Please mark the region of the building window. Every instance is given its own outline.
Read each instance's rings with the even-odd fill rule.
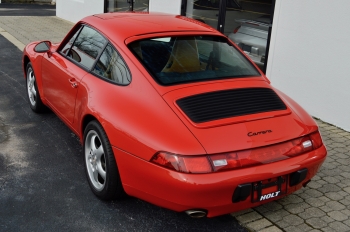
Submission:
[[[274,4],[275,0],[194,0],[184,0],[183,3],[186,7],[185,14],[188,17],[196,19],[209,25],[218,30],[227,36],[241,48],[259,67],[263,71],[265,71],[267,58],[269,38],[272,22],[272,17],[274,9]]]
[[[105,11],[108,12],[117,12],[136,11],[143,11],[148,12],[149,0],[105,0]]]

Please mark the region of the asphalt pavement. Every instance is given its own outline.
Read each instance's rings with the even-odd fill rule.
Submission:
[[[28,4],[8,3],[0,3],[0,16],[55,16],[56,14],[56,6],[47,4]]]

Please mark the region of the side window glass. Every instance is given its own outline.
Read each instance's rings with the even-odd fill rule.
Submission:
[[[80,27],[75,33],[73,36],[67,43],[63,48],[61,51],[61,52],[63,55],[67,55],[67,54],[73,43],[75,39],[79,33],[80,31]]]
[[[81,31],[74,43],[72,47],[67,55],[76,61],[84,66],[89,69],[91,69],[97,57],[102,50],[106,42],[107,42],[105,38],[100,34],[94,30],[86,26],[81,30]]]
[[[118,84],[122,85],[126,85],[130,83],[131,81],[131,76],[129,71],[125,63],[121,57],[118,53],[111,45],[107,45],[96,65],[94,69],[93,68],[93,73],[97,74]]]

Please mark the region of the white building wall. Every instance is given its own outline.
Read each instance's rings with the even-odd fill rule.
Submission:
[[[56,15],[59,17],[72,22],[77,22],[83,18],[87,16],[104,12],[104,0],[57,0],[56,3]]]
[[[173,14],[180,15],[181,13],[181,0],[150,0],[149,3],[149,12],[160,12]]]
[[[77,22],[81,19],[89,15],[96,14],[104,12],[104,0],[56,0],[56,15],[59,17],[72,22]],[[149,12],[160,12],[174,14],[181,14],[181,0],[149,0]]]
[[[305,108],[310,114],[314,116],[344,129],[350,131],[350,31],[347,24],[350,22],[350,0],[327,1],[323,0],[277,0],[275,8],[274,21],[272,32],[267,70],[267,75],[271,80],[273,85],[290,96]]]

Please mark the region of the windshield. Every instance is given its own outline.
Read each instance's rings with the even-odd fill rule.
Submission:
[[[169,37],[146,39],[138,41],[132,42],[129,47],[156,80],[159,83],[163,85],[171,85],[188,82],[212,80],[231,78],[255,76],[260,76],[260,74],[252,64],[234,47],[228,43],[225,38],[213,36],[187,36],[185,37]]]

